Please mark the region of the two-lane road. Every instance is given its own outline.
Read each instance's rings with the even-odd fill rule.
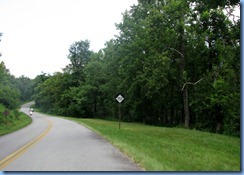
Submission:
[[[0,137],[0,169],[3,171],[141,171],[141,169],[128,158],[120,152],[109,143],[95,133],[83,126],[71,121],[56,117],[51,117],[40,113],[34,112],[32,116],[33,122],[28,126],[16,132]],[[23,106],[21,110],[28,114],[30,104]]]

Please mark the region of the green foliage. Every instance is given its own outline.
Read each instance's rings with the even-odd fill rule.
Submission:
[[[34,92],[34,87],[33,80],[30,79],[30,78],[23,76],[22,76],[18,78],[17,77],[15,81],[16,87],[20,92],[21,97],[20,98],[21,102],[25,102],[30,101],[32,100],[33,90]]]
[[[32,119],[27,115],[23,113],[21,113],[15,110],[16,111],[11,111],[11,113],[7,120],[5,117],[5,119],[1,118],[4,117],[1,115],[2,113],[2,107],[0,103],[0,135],[1,136],[7,134],[22,128],[26,126],[32,122]]]
[[[19,91],[18,91],[15,89],[13,89],[9,86],[1,86],[0,84],[0,103],[4,105],[5,106],[10,109],[14,109],[18,107],[20,103],[19,100]]]
[[[207,10],[219,8],[219,7],[224,8],[227,6],[234,6],[240,4],[240,1],[238,0],[214,0],[216,1],[208,0],[190,0],[190,2],[193,2],[197,4],[197,8],[201,13],[203,10]]]
[[[75,42],[70,46],[68,58],[70,59],[71,63],[71,67],[72,73],[74,77],[75,80],[76,78],[76,83],[79,83],[76,85],[79,85],[84,79],[83,74],[82,76],[83,70],[85,66],[88,62],[91,54],[91,52],[89,49],[90,44],[88,40],[84,40],[86,41],[81,41]]]
[[[16,109],[20,104],[20,93],[17,88],[16,88],[14,83],[12,81],[13,77],[10,74],[8,70],[5,66],[4,62],[1,62],[0,65],[0,104],[4,105],[7,108],[12,109]]]
[[[16,121],[20,119],[20,113],[19,111],[15,109],[16,110],[11,110],[7,109],[4,105],[0,104],[0,127],[3,128],[8,128],[12,126]]]
[[[187,126],[201,130],[239,136],[240,132],[240,20],[231,21],[229,17],[233,15],[233,9],[238,7],[238,1],[218,1],[214,2],[198,0],[185,1],[175,0],[160,1],[152,0],[139,0],[137,5],[132,6],[131,10],[124,12],[122,22],[115,25],[120,32],[116,39],[108,41],[103,49],[96,53],[89,50],[89,40],[75,42],[70,46],[68,58],[72,62],[64,70],[64,72],[46,76],[45,74],[37,76],[35,80],[35,93],[34,97],[37,105],[42,110],[62,115],[68,115],[78,117],[88,117],[118,119],[118,114],[115,96],[122,92],[126,100],[122,104],[122,116],[124,121],[133,121],[162,126]],[[227,14],[222,11],[228,10]]]

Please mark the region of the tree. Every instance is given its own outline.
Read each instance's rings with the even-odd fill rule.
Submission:
[[[20,102],[26,102],[32,100],[33,90],[34,92],[34,87],[33,80],[30,79],[30,78],[23,76],[22,76],[18,78],[17,77],[15,81],[16,87],[20,92],[21,96],[20,100],[22,101]]]
[[[72,74],[73,74],[79,83],[84,80],[83,74],[83,70],[85,66],[88,62],[91,54],[91,52],[89,49],[90,44],[88,40],[82,41],[83,40],[75,42],[70,46],[69,51],[68,59],[70,59],[71,63]]]
[[[16,109],[20,104],[19,100],[20,94],[19,92],[15,87],[13,83],[11,83],[11,75],[9,71],[5,66],[4,62],[1,62],[0,65],[0,103],[4,105],[7,108],[12,109]]]

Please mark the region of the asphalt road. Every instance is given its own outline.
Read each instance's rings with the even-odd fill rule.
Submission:
[[[5,171],[140,171],[142,170],[127,157],[105,140],[87,128],[72,121],[66,120],[61,118],[48,116],[40,113],[34,112],[32,116],[33,122],[28,126],[20,130],[10,134],[0,137],[0,170]],[[20,110],[28,114],[30,104],[25,105]]]

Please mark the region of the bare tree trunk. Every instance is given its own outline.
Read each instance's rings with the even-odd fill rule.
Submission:
[[[221,123],[219,122],[217,122],[216,133],[219,133],[221,128]]]
[[[201,78],[201,79],[194,83],[190,82],[186,82],[183,86],[181,90],[183,93],[184,110],[185,118],[185,127],[188,128],[189,128],[190,120],[189,106],[188,93],[188,85],[195,85],[199,83],[199,82],[203,80],[203,78]]]
[[[188,86],[185,86],[184,90],[183,91],[183,95],[184,107],[185,121],[185,127],[188,128],[189,128],[190,119],[189,108],[188,93]]]
[[[215,113],[216,119],[217,122],[216,123],[216,133],[219,133],[221,129],[222,124],[221,126],[222,121],[221,108],[222,107],[218,104],[216,108],[216,113],[215,111],[216,115]]]
[[[181,56],[180,66],[181,74],[181,78],[184,82],[186,77],[184,77],[185,69],[185,64],[186,46],[185,48],[186,42],[185,37],[184,26],[179,25],[179,50],[178,52]],[[188,87],[187,87],[183,89],[183,93],[184,111],[185,123],[185,127],[188,128],[189,126],[189,115],[188,98]],[[182,20],[183,20],[182,22],[184,21],[184,17]]]

